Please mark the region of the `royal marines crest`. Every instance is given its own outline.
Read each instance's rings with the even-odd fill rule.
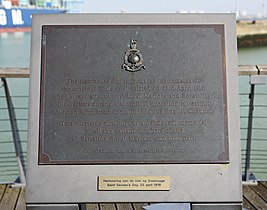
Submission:
[[[129,49],[125,52],[124,59],[124,63],[121,67],[127,71],[136,72],[136,71],[140,71],[141,69],[145,69],[145,67],[143,63],[143,58],[141,53],[140,50],[137,49],[137,41],[132,39],[130,41],[130,49]]]

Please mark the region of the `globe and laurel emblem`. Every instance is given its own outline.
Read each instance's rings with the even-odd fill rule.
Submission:
[[[124,63],[121,67],[127,71],[134,72],[142,70],[140,69],[145,69],[145,67],[143,63],[143,58],[141,53],[140,50],[137,49],[137,40],[131,39],[130,40],[130,44],[129,49],[125,52],[124,59]]]

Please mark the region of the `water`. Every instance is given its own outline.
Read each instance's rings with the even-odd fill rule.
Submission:
[[[8,116],[4,94],[4,89],[0,87],[0,182],[9,182],[14,180],[18,176],[16,161],[14,157],[14,147],[12,141],[12,135],[10,131],[9,117]],[[29,67],[30,59],[30,33],[18,33],[14,34],[4,35],[0,36],[0,67]],[[256,106],[254,112],[255,117],[253,124],[254,129],[253,132],[252,157],[252,170],[258,179],[267,179],[267,118],[260,118],[263,116],[267,116],[267,107]],[[26,108],[28,103],[28,97],[20,97],[23,96],[28,96],[29,87],[28,83],[29,79],[8,79],[8,83],[13,100],[14,105],[16,109],[16,116],[20,132],[23,149],[26,151],[27,132],[27,118],[28,112]],[[241,95],[244,93],[249,93],[249,76],[240,76],[239,87],[241,109],[240,107],[241,117],[242,158],[244,159],[245,142],[246,134],[248,107],[248,95]],[[238,52],[239,65],[258,64],[267,64],[267,47],[258,47],[256,48],[252,48],[240,49]],[[267,105],[267,95],[257,95],[255,99],[255,104],[260,105]],[[256,86],[256,93],[267,93],[267,86]],[[5,162],[8,162],[10,166],[7,168]],[[27,153],[23,153],[24,157]]]
[[[256,47],[246,48],[242,48],[238,50],[238,61],[239,65],[254,65],[267,64],[267,46],[262,46],[264,47]]]

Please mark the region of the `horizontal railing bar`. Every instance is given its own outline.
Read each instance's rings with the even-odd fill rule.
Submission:
[[[251,152],[258,152],[256,153],[251,154],[254,155],[264,155],[264,157],[266,153],[266,157],[267,157],[267,151],[265,150],[262,151],[254,150],[252,148]],[[261,152],[265,153],[265,154],[259,154],[259,152]],[[243,151],[243,150],[242,149],[242,151]]]
[[[267,141],[267,139],[255,139],[257,140],[252,139],[253,143],[255,141],[256,142],[261,141],[259,142],[263,141]],[[243,142],[247,140],[248,139],[241,139],[242,142],[243,140]],[[23,143],[24,143],[24,142],[23,141]],[[26,141],[26,143],[27,143],[27,142]]]
[[[255,154],[255,153],[251,155],[252,159],[258,157],[267,157],[266,154],[266,153],[265,151],[263,155],[263,153],[259,154]]]
[[[251,161],[257,161],[255,162],[253,163],[255,164],[261,164],[263,162],[265,164],[267,164],[266,160],[267,162],[267,159],[264,158],[267,156],[263,155],[261,156],[254,157],[254,155],[252,159],[251,157]],[[242,154],[242,159],[241,157],[242,161],[245,160],[245,156],[244,158]],[[243,164],[245,164],[244,162]]]
[[[261,167],[265,167],[266,164],[267,166],[267,161],[266,163],[267,160],[257,160],[251,159],[251,162],[250,163],[255,166],[252,166],[257,168]],[[242,160],[244,161],[243,158]],[[266,170],[267,172],[267,167]]]
[[[254,161],[258,161],[261,160],[264,161],[264,160],[267,160],[267,155],[257,156],[257,157],[252,158]],[[242,155],[243,156],[243,155]],[[243,157],[242,158],[243,158]]]
[[[267,152],[267,150],[263,150],[255,149],[251,149],[252,153],[253,151],[256,152]],[[242,149],[241,151],[246,151]],[[267,156],[267,153],[265,153],[266,154]]]
[[[15,157],[16,158],[16,156],[6,156],[6,157],[0,157],[0,159],[14,159],[14,161],[16,161]],[[6,162],[5,160],[4,162]],[[10,161],[12,161],[10,160]],[[12,160],[13,161],[13,160]],[[1,161],[0,161],[1,162]]]
[[[0,163],[17,163],[16,157],[8,158],[3,158],[1,157],[0,159],[9,159],[7,160],[0,160]],[[10,159],[14,159],[15,160],[10,160]]]
[[[3,158],[9,158],[13,157],[11,158],[15,157],[17,156],[2,156],[1,155],[2,154],[3,155],[5,153],[1,153],[0,153],[0,159]],[[24,152],[21,152],[20,155],[20,157],[21,155],[22,157]],[[7,153],[9,154],[13,154],[15,152],[9,152],[11,153]]]
[[[12,141],[0,141],[0,144],[14,144],[14,142]]]
[[[252,158],[252,160],[257,161],[265,161],[266,160],[267,162],[267,157],[265,158]],[[242,160],[245,160],[245,158],[242,158]]]
[[[0,78],[29,78],[30,76],[30,72],[29,68],[0,68]],[[239,65],[238,68],[238,73],[240,76],[243,75],[267,75],[267,65]]]
[[[267,165],[267,163],[265,162],[252,162],[250,163],[254,166],[250,167],[254,169],[259,169],[266,170],[266,174],[267,172],[267,168],[264,166]],[[243,167],[245,167],[244,165]]]
[[[29,68],[0,68],[0,78],[29,78],[30,74],[29,73]]]
[[[12,130],[0,130],[0,134],[2,132],[3,133],[12,132]],[[17,130],[15,131],[22,132],[28,132],[28,130]]]
[[[27,95],[13,95],[10,97],[15,98],[29,98],[29,96]]]
[[[254,154],[250,157],[253,157],[250,159],[256,160],[260,158],[260,159],[264,158],[262,159],[267,160],[266,158],[267,156],[263,154],[256,155]],[[245,158],[245,156],[246,155],[242,154],[242,158]]]
[[[258,70],[257,66],[253,65],[239,65],[238,67],[238,71],[239,75],[255,75],[259,74],[259,70]]]
[[[0,159],[12,159],[17,157],[15,156],[1,156],[0,154]],[[13,151],[13,153],[14,153],[14,152]],[[12,154],[12,153],[11,152],[11,154]]]
[[[3,169],[5,170],[1,169],[0,170],[1,174],[3,172],[13,172],[17,171],[17,167],[16,169]]]
[[[258,130],[267,130],[267,128],[266,128],[252,127],[254,128],[251,129]]]
[[[2,155],[7,154],[5,155],[12,154],[15,152],[13,151],[9,152],[0,152],[0,156],[0,160],[3,156],[1,156]],[[22,151],[18,154],[22,155],[28,153],[26,151]],[[17,157],[15,156],[4,156],[6,157]]]
[[[267,128],[262,128],[254,127],[251,129],[256,130],[267,130]],[[246,127],[241,127],[240,129],[244,130],[245,128],[245,130],[249,128]]]
[[[265,171],[258,171],[257,169],[252,171],[254,172],[252,173],[255,173],[262,174],[260,173],[264,174],[267,172]]]
[[[14,159],[14,161],[9,160],[7,161],[0,161],[1,164],[6,163],[17,163],[16,159]]]
[[[26,118],[18,118],[14,120],[18,121],[28,121],[28,119]],[[10,121],[10,119],[0,119],[0,123],[2,121]]]
[[[254,172],[256,171],[254,170],[261,170],[263,173],[264,169],[265,171],[266,174],[267,170],[265,170],[267,168],[261,167],[255,167],[257,168],[251,167],[251,171]]]
[[[267,150],[253,149],[251,149],[251,151],[262,152],[267,152]],[[241,151],[247,151],[245,149],[241,149]],[[266,154],[267,156],[267,153]]]
[[[13,151],[9,152],[0,152],[0,156],[2,154],[13,154],[15,152]],[[15,157],[15,156],[14,155],[14,157]]]
[[[1,177],[14,176],[18,176],[18,173],[8,173],[4,174],[1,174]]]
[[[259,69],[259,74],[263,75],[267,75],[267,65],[257,65],[258,71]]]
[[[267,93],[254,93],[254,95],[260,95],[267,96]],[[247,96],[251,93],[239,93],[240,97],[242,95],[243,97],[243,95]]]
[[[257,169],[260,170],[265,170],[266,169],[266,173],[267,171],[266,167],[265,169],[264,167],[250,167],[251,170]]]
[[[1,165],[0,164],[0,168],[15,168],[14,167],[18,168],[18,166],[17,162],[12,162],[13,164],[8,163],[10,164],[8,165],[3,165],[5,164]],[[24,166],[26,166],[26,164],[21,164]],[[1,170],[3,169],[0,169]]]
[[[0,168],[6,167],[4,168],[13,167],[17,167],[19,165],[15,164],[13,165],[12,164],[8,165],[0,165]]]
[[[267,116],[253,116],[253,118],[260,118],[258,119],[263,118],[267,118]],[[248,118],[248,116],[240,116],[240,118]]]
[[[255,154],[251,155],[252,158],[250,159],[263,158],[265,159],[266,156],[267,158],[266,154]],[[242,158],[246,155],[244,154],[240,155],[242,156]]]
[[[254,107],[265,108],[267,107],[267,103],[266,105],[259,105],[255,104]],[[249,107],[249,105],[239,105],[239,107]]]
[[[7,141],[1,141],[0,139],[0,144],[14,144],[13,140]],[[27,141],[18,141],[21,143],[27,143]]]
[[[12,110],[17,110],[15,109],[20,110],[26,110],[29,108],[27,107],[13,107]],[[1,107],[0,110],[5,110],[6,109],[7,111],[8,107]]]
[[[10,97],[15,98],[27,98],[30,96],[26,95],[22,96],[24,95],[13,95]],[[5,96],[0,96],[0,99],[5,99]]]
[[[267,164],[266,160],[256,160],[258,161],[251,159],[251,164],[255,166],[252,167],[257,168],[264,167],[266,170],[267,172],[267,168],[264,166],[267,165]]]

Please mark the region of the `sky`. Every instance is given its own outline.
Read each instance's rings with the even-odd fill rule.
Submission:
[[[123,11],[130,13],[134,12],[137,13],[153,12],[158,13],[174,13],[178,11],[184,11],[193,12],[197,11],[208,12],[226,12],[245,11],[249,14],[253,14],[264,13],[267,17],[267,0],[84,0],[82,8],[82,12],[99,13],[119,13]]]

